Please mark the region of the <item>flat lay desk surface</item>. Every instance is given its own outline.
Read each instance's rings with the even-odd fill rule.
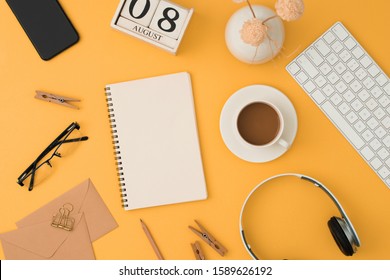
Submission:
[[[283,53],[272,61],[263,65],[248,65],[238,61],[229,53],[224,40],[224,30],[229,17],[245,4],[236,4],[229,0],[203,1],[178,0],[174,2],[189,8],[194,8],[194,13],[176,56],[111,28],[110,23],[119,1],[77,1],[61,0],[61,4],[80,35],[80,42],[48,62],[40,59],[5,1],[0,2],[0,72],[1,88],[0,119],[0,233],[13,230],[17,221],[89,177],[120,226],[92,244],[97,259],[157,259],[141,227],[140,218],[146,223],[165,259],[195,259],[190,244],[200,239],[187,228],[196,219],[229,250],[223,258],[200,240],[204,253],[208,259],[251,259],[241,242],[239,231],[239,216],[242,204],[250,190],[263,180],[278,173],[293,172],[305,174],[318,179],[335,194],[353,222],[363,244],[352,259],[390,259],[390,191],[285,70],[285,66],[302,50],[338,20],[342,22],[386,73],[390,74],[390,40],[388,34],[390,1],[327,1],[305,0],[306,9],[303,17],[296,22],[284,23],[286,35]],[[124,212],[121,206],[104,91],[106,84],[173,73],[185,71],[191,74],[201,150],[208,192],[208,200]],[[252,84],[270,85],[284,92],[294,105],[298,116],[298,132],[291,149],[278,159],[267,163],[249,163],[238,158],[225,147],[219,128],[220,113],[227,99],[239,89]],[[344,259],[331,237],[326,223],[331,216],[338,215],[337,209],[322,192],[314,188],[296,187],[285,192],[265,187],[263,199],[269,202],[266,213],[259,213],[258,226],[264,227],[263,245],[257,254],[263,259]],[[16,184],[17,177],[54,138],[73,121],[78,121],[83,134],[89,136],[70,157],[56,161],[54,173],[43,183],[30,192]],[[35,89],[81,99],[79,111],[34,99]],[[275,0],[252,1],[252,4],[261,4],[273,8]],[[0,260],[5,258],[0,248]],[[266,231],[267,227],[274,228],[271,232]],[[285,203],[278,203],[284,197]]]

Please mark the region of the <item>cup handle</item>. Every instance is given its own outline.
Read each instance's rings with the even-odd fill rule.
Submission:
[[[278,144],[285,148],[287,151],[290,147],[290,144],[286,141],[283,139],[279,139]]]

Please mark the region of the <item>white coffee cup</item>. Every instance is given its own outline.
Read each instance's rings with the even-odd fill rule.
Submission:
[[[235,118],[235,133],[242,143],[243,145],[265,148],[276,144],[282,146],[286,151],[291,145],[284,139],[283,134],[285,127],[285,121],[283,116],[279,109],[275,105],[268,101],[262,100],[248,103],[238,108]]]

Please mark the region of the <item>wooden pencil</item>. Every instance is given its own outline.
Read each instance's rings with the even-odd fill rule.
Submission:
[[[155,242],[151,234],[146,225],[143,221],[144,220],[140,219],[141,224],[144,231],[149,241],[152,246],[153,249],[159,260],[164,260],[164,259]]]

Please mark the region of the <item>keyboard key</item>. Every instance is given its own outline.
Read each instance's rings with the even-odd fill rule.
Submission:
[[[325,41],[329,44],[331,44],[336,38],[334,34],[330,31],[328,32],[324,35],[324,37]]]
[[[320,70],[323,75],[326,75],[331,72],[332,69],[328,63],[324,63],[320,66]]]
[[[368,120],[367,124],[372,130],[376,128],[379,124],[379,122],[374,118],[370,118],[372,119]]]
[[[382,147],[381,141],[380,143],[378,139],[375,139],[370,142],[370,147],[375,151]]]
[[[302,55],[297,59],[298,64],[304,69],[307,74],[309,74],[310,77],[313,78],[319,74],[319,72],[315,66],[310,62],[306,56]]]
[[[379,85],[379,86],[383,86],[384,85],[388,82],[388,79],[384,74],[380,74],[376,79],[376,80]]]
[[[333,72],[328,75],[328,79],[333,85],[340,79],[338,75],[334,72]]]
[[[379,108],[375,110],[374,113],[375,117],[379,120],[380,120],[386,115],[385,111],[381,108]]]
[[[347,32],[342,25],[338,24],[336,24],[332,29],[332,30],[341,41],[342,39],[342,41],[348,37],[348,33]]]
[[[362,85],[356,80],[354,80],[351,84],[350,86],[355,93],[357,93],[362,87]]]
[[[348,88],[346,84],[342,81],[341,81],[337,83],[335,87],[338,92],[341,93],[342,93]]]
[[[385,163],[389,168],[390,166],[390,158],[388,158],[385,162]]]
[[[316,101],[316,103],[320,104],[327,99],[326,98],[319,90],[317,90],[312,94],[312,98]]]
[[[303,71],[299,73],[296,77],[298,81],[302,84],[308,80],[308,77]]]
[[[364,121],[371,117],[371,113],[365,108],[359,112],[359,115]]]
[[[335,106],[336,104],[336,106],[342,102],[342,97],[338,94],[337,93],[333,95],[330,99]]]
[[[375,83],[372,79],[371,77],[367,77],[363,82],[364,86],[368,89],[371,89],[375,84]]]
[[[351,102],[355,97],[355,94],[351,92],[353,91],[348,90],[343,94],[343,96],[347,102]]]
[[[390,127],[390,118],[389,116],[385,116],[387,117],[383,119],[381,123],[382,123],[383,126],[387,129],[389,129]]]
[[[331,97],[331,93],[332,95],[335,91],[333,87],[331,85],[327,84],[323,89],[323,91],[325,94],[325,95],[329,97],[330,95]]]
[[[333,65],[338,62],[339,59],[338,58],[334,53],[332,53],[326,58],[328,62],[332,65]]]
[[[377,86],[376,86],[370,90],[371,94],[376,98],[378,99],[383,93],[383,91]]]
[[[322,106],[323,110],[334,123],[344,134],[347,139],[358,149],[362,148],[364,144],[364,142],[362,139],[352,128],[345,120],[341,114],[333,107],[329,101],[326,101]]]
[[[378,152],[379,157],[383,160],[387,158],[390,154],[389,153],[385,148],[381,148]]]
[[[359,111],[363,106],[363,104],[357,99],[355,100],[351,103],[352,108],[356,111]]]
[[[390,136],[388,136],[390,135],[386,136],[383,140],[384,145],[388,148],[390,148]]]
[[[367,106],[371,111],[375,109],[378,105],[378,103],[372,98],[370,98],[366,103]]]
[[[352,57],[349,51],[345,50],[344,50],[340,53],[340,57],[343,61],[345,63]]]
[[[329,54],[330,50],[328,46],[326,44],[322,39],[320,39],[314,44],[317,49],[324,57]]]
[[[374,77],[379,74],[380,71],[376,65],[373,65],[369,67],[368,72],[372,77]]]
[[[371,131],[367,129],[367,131],[366,129],[362,135],[363,139],[368,142],[368,141],[372,140],[374,136],[372,132]]]
[[[371,164],[371,166],[375,169],[379,169],[383,164],[381,160],[376,157],[370,162]]]
[[[350,60],[347,64],[348,68],[352,71],[354,71],[359,67],[359,63],[354,59]]]
[[[386,132],[384,128],[380,126],[373,132],[380,138],[383,138],[386,134]]]
[[[367,146],[365,147],[361,150],[361,153],[364,157],[365,158],[368,160],[371,160],[374,156],[375,155],[373,151]]]
[[[352,50],[357,44],[354,39],[353,40],[350,36],[344,43],[348,50]]]
[[[354,128],[359,132],[362,132],[366,127],[366,125],[360,120],[354,124]]]
[[[360,58],[364,55],[364,52],[359,46],[355,48],[352,52],[352,53],[355,57],[355,58],[359,59]]]
[[[355,74],[360,81],[364,79],[367,75],[366,71],[362,68],[359,68],[355,73]]]
[[[390,174],[390,172],[388,168],[384,167],[382,167],[378,172],[381,177],[384,178],[388,177]]]
[[[362,64],[364,68],[366,68],[372,64],[372,60],[366,55],[365,54],[361,60],[360,58],[360,63]]]
[[[367,90],[364,89],[360,91],[358,95],[359,97],[363,102],[367,100],[370,96],[370,95]]]
[[[304,85],[305,90],[310,93],[316,88],[315,84],[310,80]]]
[[[338,41],[335,41],[331,46],[332,49],[337,53],[339,53],[342,49],[343,51],[343,44]]]
[[[323,78],[325,77],[321,75],[319,76],[314,80],[318,87],[323,87],[326,83],[327,82],[325,78]]]
[[[390,95],[390,83],[386,83],[388,84],[383,88],[385,92],[389,95]]]
[[[348,71],[342,76],[343,80],[347,83],[350,83],[354,78],[353,74],[349,71]]]
[[[342,74],[346,69],[346,68],[343,63],[340,62],[335,65],[335,69],[338,74]]]
[[[380,100],[378,100],[381,105],[385,108],[390,104],[390,97],[389,97],[385,95],[384,95],[380,98],[378,99]]]
[[[320,54],[312,47],[311,49],[310,47],[306,53],[310,60],[317,66],[318,66],[324,62],[324,60]]]
[[[358,117],[355,112],[351,111],[353,112],[348,113],[347,117],[346,115],[348,121],[352,124],[357,120],[358,120]]]
[[[347,103],[343,102],[338,108],[340,112],[344,115],[348,113],[351,109],[349,105]]]
[[[291,63],[288,67],[289,72],[290,70],[290,73],[294,75],[299,72],[300,69],[298,65],[294,62],[295,63]]]

